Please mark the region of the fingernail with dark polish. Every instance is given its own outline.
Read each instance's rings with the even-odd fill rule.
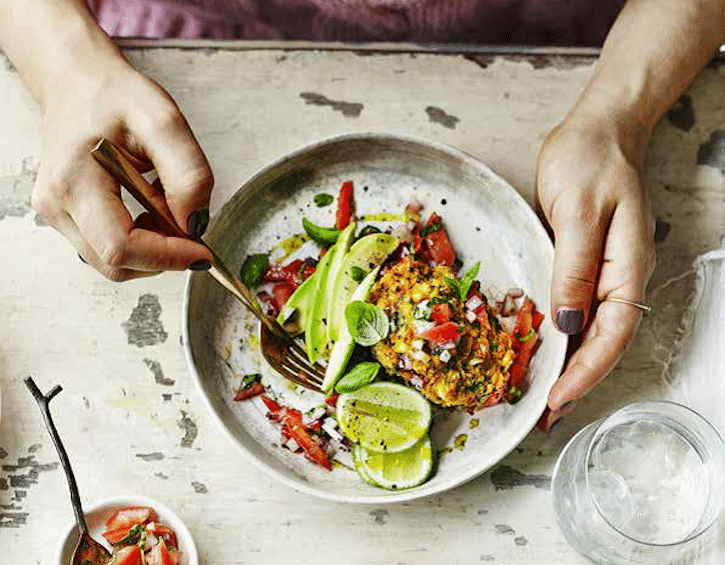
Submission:
[[[201,259],[193,262],[187,266],[188,269],[194,271],[208,271],[211,267],[211,262],[205,259]]]
[[[78,255],[78,257],[81,261],[82,262],[85,264],[87,264],[87,262],[82,256],[79,252]]]
[[[187,232],[192,238],[199,239],[204,234],[207,228],[209,220],[209,209],[203,209],[197,210],[190,214],[187,221]]]
[[[560,417],[560,418],[554,421],[549,427],[549,432],[553,432],[561,426],[564,417]]]
[[[556,320],[556,324],[560,331],[568,335],[574,335],[578,334],[582,331],[584,318],[583,312],[580,310],[568,308],[562,308],[557,311]]]
[[[575,400],[572,400],[567,402],[563,405],[560,407],[559,411],[564,413],[568,413],[570,412],[576,407],[577,403]]]

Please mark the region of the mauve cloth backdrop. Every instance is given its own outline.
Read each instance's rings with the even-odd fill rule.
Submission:
[[[609,28],[626,0],[239,0],[87,0],[101,27],[114,37],[169,38],[257,39],[363,42],[373,41],[427,43],[552,45],[601,45]]]

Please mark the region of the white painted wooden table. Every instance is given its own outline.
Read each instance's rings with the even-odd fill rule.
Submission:
[[[221,433],[198,398],[186,367],[180,338],[181,298],[185,274],[171,274],[118,285],[103,280],[77,259],[76,254],[56,232],[38,222],[27,204],[38,165],[38,110],[9,64],[0,57],[0,385],[2,389],[0,440],[0,562],[10,564],[51,563],[60,526],[72,519],[66,488],[53,448],[21,378],[32,374],[43,390],[62,383],[64,391],[53,403],[57,424],[66,442],[86,502],[119,493],[149,494],[172,506],[193,531],[204,564],[325,564],[556,563],[570,565],[585,563],[567,545],[554,523],[548,489],[553,463],[564,444],[583,425],[631,401],[663,397],[661,376],[692,280],[686,273],[694,256],[717,245],[725,230],[725,142],[723,138],[723,68],[707,69],[675,113],[658,128],[645,172],[658,218],[659,263],[648,293],[656,313],[646,319],[631,349],[614,373],[551,436],[535,431],[490,473],[441,497],[388,507],[342,506],[298,494],[256,470]],[[449,143],[480,157],[532,201],[536,154],[547,130],[563,116],[593,70],[593,59],[542,56],[469,58],[426,54],[357,54],[353,52],[152,48],[137,46],[127,51],[134,64],[164,85],[181,105],[210,160],[217,180],[212,213],[259,167],[306,143],[347,131],[378,130],[416,134]]]

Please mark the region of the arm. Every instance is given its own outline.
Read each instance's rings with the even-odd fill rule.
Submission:
[[[549,409],[539,424],[547,430],[615,367],[638,328],[642,312],[628,305],[602,301],[612,296],[641,302],[654,267],[653,220],[642,174],[647,147],[656,124],[706,64],[718,46],[725,40],[725,3],[721,0],[629,0],[607,37],[593,77],[565,120],[550,132],[538,158],[537,187],[542,208],[555,234],[556,247],[552,285],[552,315],[560,329],[571,336],[581,334],[581,342],[549,396]]]
[[[126,149],[140,171],[156,169],[167,196],[169,206],[178,224],[196,237],[202,233],[208,220],[208,204],[213,180],[209,166],[188,125],[170,96],[157,84],[136,72],[105,33],[98,28],[83,0],[3,0],[0,4],[0,47],[14,63],[23,79],[38,100],[41,111],[41,165],[31,201],[37,212],[72,243],[82,258],[112,280],[124,280],[169,269],[181,270],[212,259],[209,251],[198,243],[181,238],[168,237],[156,231],[145,214],[133,221],[121,200],[119,187],[90,156],[90,149],[102,135]]]

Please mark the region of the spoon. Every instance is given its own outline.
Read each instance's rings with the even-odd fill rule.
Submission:
[[[60,458],[68,483],[71,501],[78,528],[79,538],[72,555],[71,565],[106,565],[111,560],[111,556],[104,546],[93,539],[89,534],[75,478],[65,449],[52,419],[49,406],[50,400],[63,390],[61,386],[57,385],[44,396],[31,377],[27,377],[24,381],[39,406],[47,429],[51,437]]]

